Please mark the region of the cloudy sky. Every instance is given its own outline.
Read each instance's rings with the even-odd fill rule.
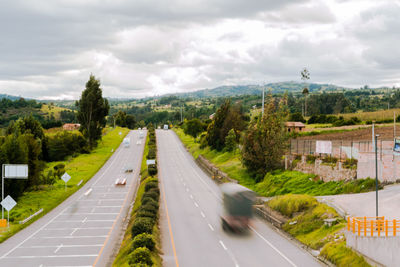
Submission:
[[[142,97],[216,87],[222,85],[253,84],[293,80],[300,81],[300,70],[306,66],[311,74],[311,82],[330,83],[344,86],[357,87],[365,85],[376,86],[400,86],[400,18],[400,1],[389,0],[195,0],[15,0],[0,2],[0,93],[43,99],[78,99],[91,72],[100,79],[105,97]]]

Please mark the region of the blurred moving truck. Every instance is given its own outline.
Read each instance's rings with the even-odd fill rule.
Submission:
[[[248,230],[251,219],[253,215],[253,204],[255,200],[255,193],[247,188],[238,184],[231,183],[227,183],[222,185],[221,184],[221,188],[223,200],[223,211],[221,217],[221,221],[223,230],[240,231]]]

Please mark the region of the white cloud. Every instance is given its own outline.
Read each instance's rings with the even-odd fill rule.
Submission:
[[[17,0],[0,3],[0,90],[4,93],[40,98],[78,98],[91,72],[101,80],[104,95],[112,97],[139,97],[206,88],[210,88],[226,84],[243,84],[292,80],[299,80],[299,70],[306,65],[311,70],[311,81],[334,83],[347,86],[374,85],[389,85],[400,82],[397,77],[400,54],[396,45],[400,36],[398,14],[400,10],[399,2],[363,0],[305,0],[301,1],[198,0],[193,1],[169,0],[161,2],[154,0],[120,0],[88,1],[68,0],[39,1]]]

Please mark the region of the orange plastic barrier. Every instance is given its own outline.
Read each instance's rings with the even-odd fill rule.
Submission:
[[[397,220],[387,220],[383,217],[348,217],[347,222],[347,230],[359,236],[377,236],[379,237],[383,235],[386,236],[396,236],[397,232],[397,228],[400,228],[400,225]]]
[[[7,220],[5,219],[0,219],[0,227],[7,227]]]

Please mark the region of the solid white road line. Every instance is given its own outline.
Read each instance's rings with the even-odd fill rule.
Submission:
[[[291,265],[294,267],[296,267],[298,266],[294,263],[288,258],[280,251],[270,242],[266,239],[252,227],[250,226],[249,226],[251,230],[255,233],[266,243],[280,255]]]
[[[88,257],[97,257],[97,254],[90,254],[88,255],[58,255],[40,256],[22,256],[6,257],[4,258],[11,259],[26,259],[43,258],[71,258]]]
[[[82,247],[100,247],[104,244],[95,244],[91,245],[63,245],[64,248]],[[20,249],[23,248],[52,248],[57,247],[60,245],[55,246],[57,245],[52,246],[48,245],[49,246],[23,246],[19,247]]]

